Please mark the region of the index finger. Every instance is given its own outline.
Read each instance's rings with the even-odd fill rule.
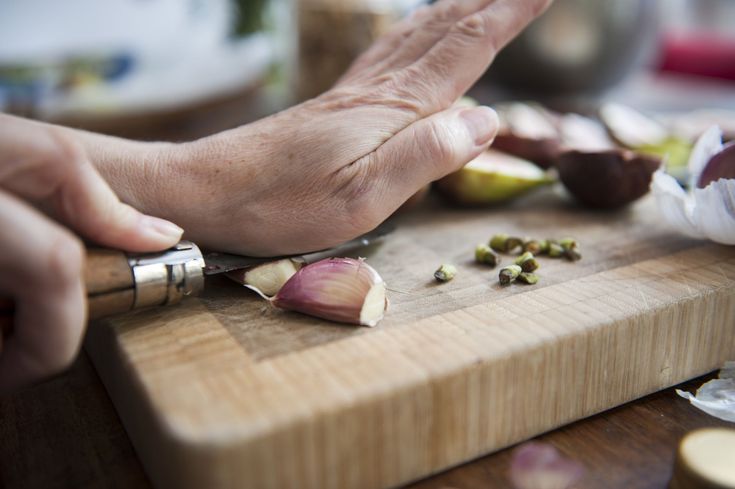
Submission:
[[[403,70],[399,75],[408,87],[413,87],[424,111],[424,116],[443,110],[468,90],[486,70],[498,52],[551,4],[552,0],[496,0],[484,9],[465,17],[454,24],[442,38],[417,61]]]
[[[4,250],[0,257],[0,296],[10,296],[15,302],[13,330],[3,343],[0,355],[0,394],[59,371],[69,364],[78,350],[85,323],[85,295],[82,277],[83,249],[80,241],[67,231],[18,198],[0,190],[0,226],[9,232],[0,233],[0,249]]]

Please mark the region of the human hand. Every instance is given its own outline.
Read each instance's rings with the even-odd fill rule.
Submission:
[[[547,0],[442,0],[399,23],[393,31],[360,57],[335,87],[319,97],[258,122],[178,147],[176,155],[158,163],[154,170],[159,180],[147,183],[157,189],[142,196],[135,186],[119,189],[124,200],[157,215],[172,219],[186,229],[187,237],[204,246],[220,250],[255,255],[277,255],[320,249],[348,240],[377,226],[422,186],[456,170],[483,151],[492,141],[498,125],[495,113],[489,108],[451,108],[452,104],[480,77],[498,51],[551,2]]]
[[[170,247],[178,241],[183,231],[167,221],[145,215],[120,202],[107,184],[92,166],[83,150],[66,131],[46,125],[0,114],[0,250],[0,297],[10,297],[16,304],[11,333],[5,338],[0,334],[0,393],[60,371],[70,363],[78,350],[85,323],[85,293],[83,279],[84,250],[80,239],[56,220],[95,243],[132,251],[154,251]]]

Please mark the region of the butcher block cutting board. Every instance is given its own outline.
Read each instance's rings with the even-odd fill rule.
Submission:
[[[159,488],[374,488],[400,485],[702,374],[735,357],[735,248],[685,238],[664,225],[650,197],[619,213],[586,212],[548,194],[512,206],[490,210],[457,210],[433,202],[397,220],[398,229],[366,257],[387,281],[390,306],[384,321],[374,328],[344,326],[270,308],[261,298],[219,276],[208,282],[204,297],[188,299],[178,306],[142,311],[91,325],[86,345],[153,483]],[[473,263],[473,247],[498,232],[537,237],[577,237],[584,256],[578,263],[541,258],[540,284],[499,287],[496,272]],[[452,283],[436,284],[432,274],[440,263],[454,263],[459,271]]]

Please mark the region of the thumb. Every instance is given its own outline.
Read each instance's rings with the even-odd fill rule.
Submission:
[[[368,163],[369,179],[376,183],[372,187],[385,193],[374,200],[398,208],[404,201],[419,189],[429,183],[457,170],[486,150],[496,135],[499,124],[497,114],[489,107],[480,106],[471,108],[451,108],[415,122],[397,134],[375,151]],[[392,211],[388,207],[387,214]]]

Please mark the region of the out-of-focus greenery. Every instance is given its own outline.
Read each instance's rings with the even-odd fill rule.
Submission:
[[[237,21],[235,27],[235,34],[241,36],[262,30],[264,27],[264,14],[269,0],[236,0],[236,4],[238,9]]]

